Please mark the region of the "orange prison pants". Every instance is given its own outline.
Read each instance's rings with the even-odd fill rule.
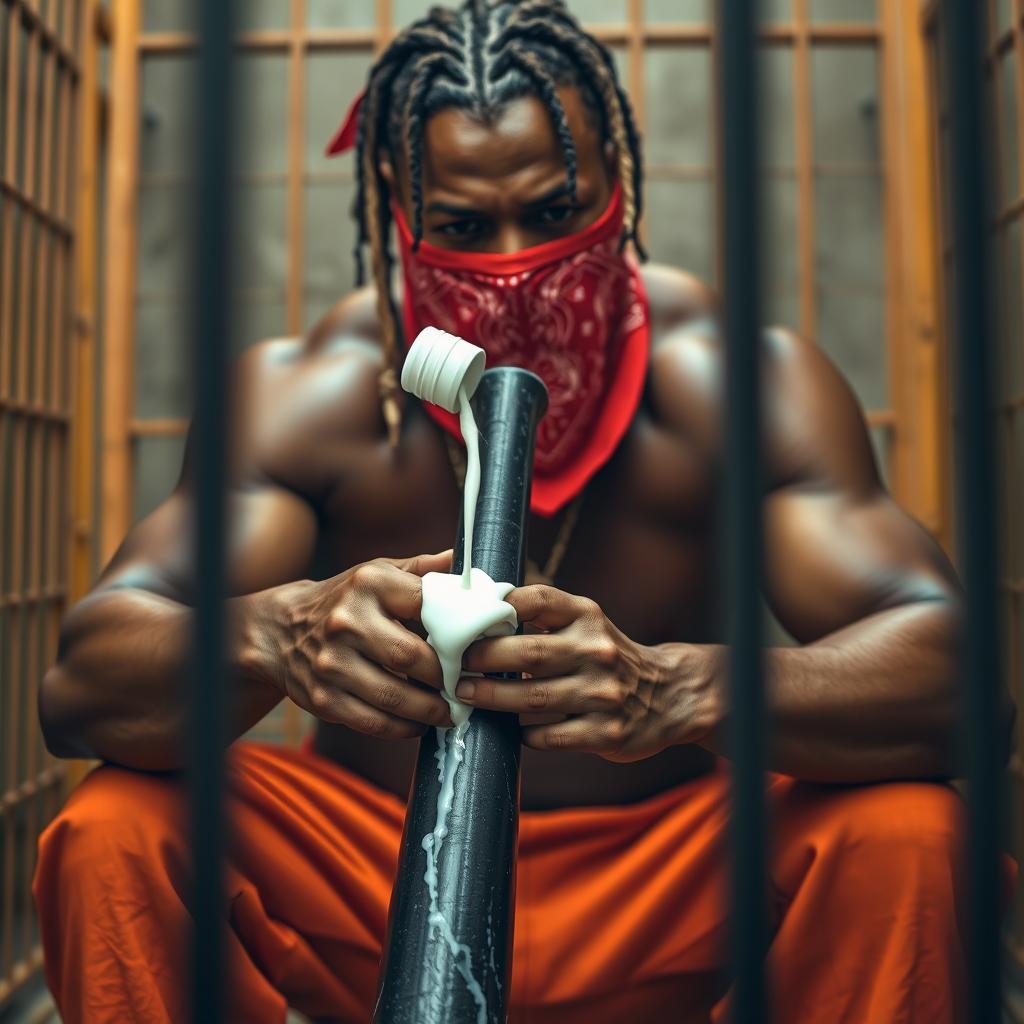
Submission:
[[[521,815],[511,1001],[511,1021],[601,1024],[693,1020],[728,1019],[729,1002],[716,975],[726,960],[728,786],[724,771],[633,805],[525,813]],[[771,775],[769,797],[775,843],[769,866],[773,930],[767,970],[777,1024],[936,1024],[962,1019],[964,910],[954,880],[959,868],[962,804],[954,789],[929,782],[826,788]],[[227,927],[232,1019],[252,1024],[283,1021],[287,1005],[319,1020],[365,1023],[370,1019],[404,815],[403,801],[311,753],[239,742],[229,756],[234,843],[227,869]],[[41,921],[47,977],[66,1024],[185,1022],[183,954],[186,914],[182,899],[190,856],[182,825],[183,794],[176,780],[103,766],[86,778],[42,837],[34,890]]]

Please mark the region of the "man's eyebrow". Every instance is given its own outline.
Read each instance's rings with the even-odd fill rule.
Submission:
[[[526,205],[530,207],[536,207],[549,203],[566,195],[570,194],[570,190],[568,180],[565,180],[538,197],[529,201]]]
[[[458,217],[483,217],[488,216],[486,212],[476,208],[437,201],[432,201],[424,207],[424,213],[440,213]],[[558,184],[540,196],[528,201],[525,205],[530,208],[542,206],[571,193],[567,180]]]
[[[470,207],[466,207],[435,201],[426,205],[423,212],[430,213],[435,212],[448,214],[454,216],[472,217],[473,216],[485,216],[484,211]]]

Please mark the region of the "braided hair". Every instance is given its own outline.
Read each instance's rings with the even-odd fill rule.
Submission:
[[[644,255],[636,234],[642,206],[642,169],[638,135],[629,101],[619,83],[610,51],[584,31],[561,0],[466,0],[456,9],[435,7],[397,36],[369,71],[365,101],[359,116],[356,149],[357,187],[355,202],[357,237],[354,251],[357,285],[365,283],[364,246],[369,246],[384,356],[379,388],[390,443],[396,446],[400,432],[398,320],[390,285],[394,260],[390,250],[391,218],[386,186],[378,168],[378,151],[385,146],[394,159],[407,152],[413,217],[413,248],[418,246],[423,234],[422,164],[424,128],[431,115],[445,108],[463,109],[486,123],[493,121],[508,101],[534,95],[546,106],[563,152],[570,195],[576,194],[577,153],[557,86],[576,85],[587,107],[598,114],[603,135],[615,144],[624,205],[624,226],[620,246],[631,242],[641,259]]]

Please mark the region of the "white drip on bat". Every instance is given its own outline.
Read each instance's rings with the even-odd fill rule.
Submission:
[[[456,776],[465,756],[465,736],[472,708],[457,700],[454,689],[462,673],[462,658],[467,647],[479,637],[514,633],[517,625],[516,611],[504,600],[514,584],[496,582],[471,562],[474,521],[480,482],[480,466],[477,427],[466,391],[459,388],[459,421],[467,448],[467,469],[464,490],[464,555],[462,575],[430,573],[423,577],[422,621],[428,631],[427,640],[435,650],[443,670],[444,687],[443,694],[449,705],[453,726],[447,729],[438,728],[436,757],[440,787],[434,828],[422,839],[427,865],[424,878],[429,892],[429,924],[441,933],[477,1006],[477,1024],[487,1024],[487,1005],[485,993],[473,970],[472,950],[458,939],[438,903],[438,859],[444,839],[448,834],[448,821],[454,799]]]

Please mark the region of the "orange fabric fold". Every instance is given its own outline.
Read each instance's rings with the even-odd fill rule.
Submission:
[[[721,973],[726,957],[728,783],[721,771],[634,805],[528,813],[521,817],[510,1020],[516,1022],[723,1021],[730,1008]],[[892,783],[859,787],[814,786],[772,775],[767,783],[774,842],[769,868],[774,936],[767,961],[774,1019],[782,1023],[954,1021],[962,1018],[964,909],[958,901],[964,809],[952,788],[932,783]],[[312,753],[241,743],[231,750],[229,777],[234,844],[227,867],[226,929],[232,1021],[283,1021],[287,1005],[319,1020],[369,1022],[404,816],[402,801]],[[182,825],[182,792],[177,780],[105,766],[89,775],[42,837],[34,890],[39,910],[48,979],[66,1024],[131,1021],[158,1024],[185,1020],[182,956],[186,917],[182,896],[189,856]],[[1007,895],[1016,869],[1006,860]]]

